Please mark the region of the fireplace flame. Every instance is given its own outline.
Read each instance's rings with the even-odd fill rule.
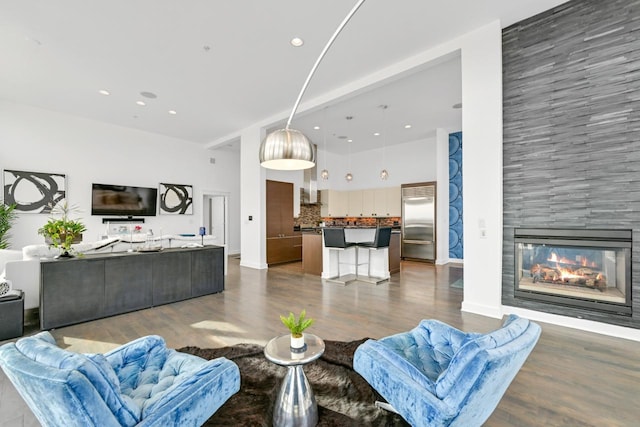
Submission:
[[[531,273],[534,278],[534,283],[538,281],[550,283],[577,284],[592,287],[606,287],[606,278],[603,273],[596,268],[596,263],[590,261],[583,257],[579,257],[575,260],[571,260],[563,257],[559,257],[556,253],[552,252],[547,260],[549,265],[539,264],[534,265],[531,269]]]

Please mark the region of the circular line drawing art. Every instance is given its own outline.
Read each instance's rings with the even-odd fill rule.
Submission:
[[[4,170],[4,202],[7,204],[16,204],[15,210],[19,212],[30,213],[50,213],[54,206],[66,198],[66,176],[63,174],[57,174],[33,172],[9,170]]]
[[[192,214],[192,205],[193,201],[192,194],[192,185],[164,184],[164,183],[159,185],[161,190],[160,199],[160,212],[170,214]]]

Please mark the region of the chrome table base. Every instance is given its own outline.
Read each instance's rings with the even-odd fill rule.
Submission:
[[[288,366],[288,370],[283,382],[277,399],[275,405],[273,417],[273,423],[274,427],[311,427],[316,426],[318,419],[318,413],[316,400],[313,392],[304,373],[302,364],[293,366]]]

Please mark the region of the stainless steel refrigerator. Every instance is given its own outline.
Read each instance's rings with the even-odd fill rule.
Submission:
[[[435,262],[436,255],[435,251],[436,243],[435,224],[436,202],[436,188],[435,183],[425,183],[423,184],[406,184],[402,185],[402,233],[401,254],[402,258],[430,261]]]

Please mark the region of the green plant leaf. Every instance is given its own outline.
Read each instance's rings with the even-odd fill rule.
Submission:
[[[301,335],[303,331],[309,327],[314,323],[314,319],[306,318],[306,310],[303,309],[297,319],[293,313],[289,311],[289,315],[286,317],[280,314],[280,319],[285,326],[289,329],[291,334],[295,336]]]

